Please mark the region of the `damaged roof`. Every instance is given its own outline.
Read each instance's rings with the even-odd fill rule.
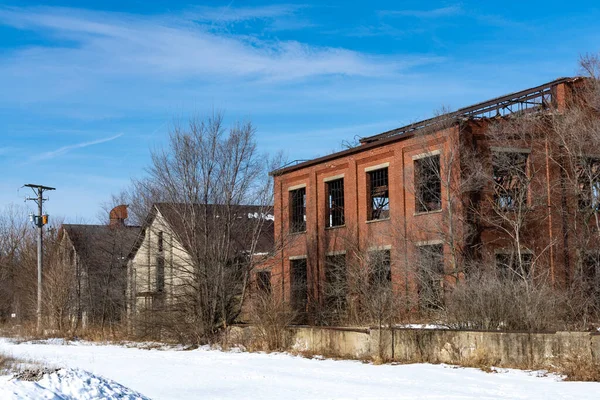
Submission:
[[[461,119],[480,119],[507,115],[525,110],[536,108],[544,109],[551,106],[555,100],[554,88],[560,84],[574,82],[585,78],[577,77],[564,77],[527,89],[498,97],[478,103],[447,113],[375,135],[360,139],[361,145],[325,156],[310,160],[302,161],[294,165],[285,166],[269,173],[272,176],[282,175],[297,170],[374,148],[410,137],[416,132],[428,128],[434,127],[441,123],[455,123]]]

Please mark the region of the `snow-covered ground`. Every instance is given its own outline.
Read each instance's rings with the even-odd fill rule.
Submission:
[[[85,400],[108,399],[135,400],[145,400],[145,397],[111,380],[96,376],[84,370],[72,369],[61,369],[52,373],[46,374],[38,381],[26,381],[13,379],[9,376],[0,377],[0,399],[7,400],[43,399],[54,400]]]
[[[148,350],[111,345],[96,345],[81,343],[65,345],[60,342],[16,344],[0,338],[0,352],[20,358],[38,360],[50,365],[90,371],[90,379],[107,378],[153,399],[411,399],[575,399],[579,400],[600,398],[600,383],[563,382],[555,376],[539,377],[539,373],[510,370],[493,373],[441,365],[420,364],[402,365],[372,365],[359,362],[309,359],[282,354],[224,352],[205,349],[186,351],[180,349],[162,350]],[[5,389],[9,379],[1,378],[0,389]]]

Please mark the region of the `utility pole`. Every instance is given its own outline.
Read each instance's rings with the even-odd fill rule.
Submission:
[[[26,198],[26,201],[31,200],[36,202],[38,206],[38,215],[31,215],[32,220],[38,228],[37,255],[37,307],[36,311],[37,319],[37,332],[41,334],[42,326],[42,275],[43,253],[43,226],[48,223],[48,215],[43,213],[43,202],[49,200],[43,198],[44,191],[56,190],[55,188],[33,184],[27,184],[23,187],[29,187],[33,190],[37,197]]]

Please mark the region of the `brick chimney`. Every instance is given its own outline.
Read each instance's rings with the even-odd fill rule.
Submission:
[[[109,214],[110,219],[109,226],[114,227],[125,226],[125,219],[128,219],[127,205],[118,205],[111,210]]]

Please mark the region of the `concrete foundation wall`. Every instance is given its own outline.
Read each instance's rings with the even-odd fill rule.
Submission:
[[[578,332],[564,332],[542,333],[464,331],[437,329],[398,329],[388,330],[314,327],[295,327],[289,329],[291,349],[329,356],[364,359],[377,357],[400,362],[421,362],[463,364],[479,363],[503,367],[525,368],[558,366],[565,362],[600,363],[600,333]],[[247,331],[251,328],[235,328]]]

